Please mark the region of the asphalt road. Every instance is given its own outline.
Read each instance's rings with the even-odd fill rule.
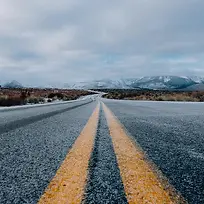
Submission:
[[[28,109],[21,109],[10,111],[0,113],[1,122],[0,127],[0,203],[36,203],[61,164],[69,150],[85,125],[88,119],[92,113],[96,105],[96,102],[92,102],[86,105],[78,106],[91,101],[89,100],[85,101],[82,101],[60,105],[55,105],[46,107],[39,107]]]
[[[163,102],[148,102],[104,100],[105,104],[110,108],[125,127],[129,134],[133,136],[133,137],[145,152],[149,159],[154,162],[157,166],[168,179],[170,183],[179,191],[188,202],[193,204],[204,203],[204,124],[204,103],[185,103]]]
[[[76,101],[72,103],[60,104],[7,111],[0,111],[0,203],[27,203],[32,204],[37,203],[69,152],[91,115],[95,109],[97,101],[88,100]],[[168,179],[170,184],[190,203],[195,204],[204,203],[204,112],[204,103],[185,103],[151,102],[121,101],[109,100],[103,99],[103,101],[117,117],[124,126],[129,134],[139,144],[146,154],[146,155]],[[98,127],[88,168],[88,177],[84,192],[84,203],[128,203],[118,164],[108,126],[102,107],[99,118]]]
[[[125,196],[124,188],[120,176],[120,171],[118,167],[116,157],[114,153],[112,142],[110,137],[106,120],[103,112],[101,109],[100,115],[97,134],[96,135],[94,147],[91,158],[89,162],[89,171],[90,171],[85,195],[85,204],[105,203],[115,204],[114,203],[126,204],[127,200]]]

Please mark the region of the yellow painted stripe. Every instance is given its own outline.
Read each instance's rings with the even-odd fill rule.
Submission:
[[[157,174],[153,169],[149,162],[146,159],[144,154],[136,143],[129,137],[124,129],[114,114],[110,111],[104,103],[103,108],[105,112],[106,118],[109,126],[110,134],[112,138],[114,149],[117,159],[124,187],[128,202],[131,204],[136,203],[140,204],[147,203],[156,204],[185,203],[184,199],[180,195],[176,194],[172,187],[166,187],[159,178]]]
[[[88,165],[91,154],[93,148],[94,140],[96,133],[98,122],[100,105],[98,105],[89,120],[85,127],[75,142],[72,148],[65,159],[58,171],[39,201],[39,204],[77,204],[81,203],[83,198],[85,185],[86,185],[86,181],[88,173]]]

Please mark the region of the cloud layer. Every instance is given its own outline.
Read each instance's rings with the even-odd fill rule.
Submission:
[[[149,75],[200,75],[204,76],[204,39],[203,13],[204,3],[202,0],[156,0],[152,1],[148,0],[102,0],[60,0],[56,1],[42,0],[29,1],[25,0],[1,0],[0,5],[0,78],[2,82],[14,79],[28,85],[40,85],[57,84],[68,82],[80,81],[104,78],[138,77]]]

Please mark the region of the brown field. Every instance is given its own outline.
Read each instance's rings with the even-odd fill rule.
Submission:
[[[108,94],[104,95],[104,98],[115,99],[134,100],[139,100],[158,101],[185,101],[200,102],[204,102],[204,91],[169,91],[149,90],[110,90],[105,89],[107,90],[100,90],[107,93]]]
[[[82,90],[78,90],[58,89],[37,89],[33,88],[23,89],[12,89],[0,88],[0,106],[12,106],[16,105],[33,104],[49,102],[51,102],[55,100],[61,100],[65,101],[78,99],[79,97],[89,95],[94,93]]]

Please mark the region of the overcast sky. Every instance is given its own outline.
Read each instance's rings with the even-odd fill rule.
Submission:
[[[59,0],[55,1],[47,0],[0,0],[0,77],[1,83],[14,79],[26,85],[42,85],[107,78],[116,78],[137,77],[155,75],[191,75],[204,76],[204,0]]]

